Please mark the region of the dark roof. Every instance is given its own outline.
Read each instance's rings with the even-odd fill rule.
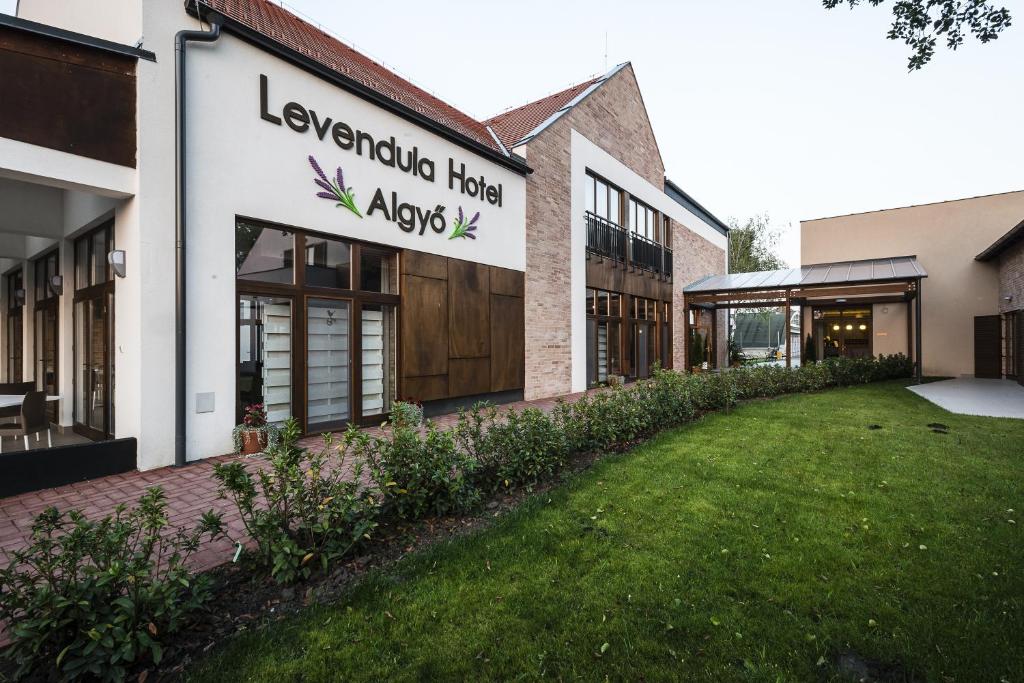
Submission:
[[[997,257],[1007,249],[1024,239],[1024,219],[974,258],[979,261],[989,261]]]
[[[326,68],[369,89],[491,151],[507,155],[485,124],[448,104],[278,5],[265,0],[202,0],[202,5],[270,40],[285,47]],[[186,3],[190,10],[193,3]]]
[[[0,25],[17,30],[60,40],[65,42],[97,49],[107,52],[154,62],[156,58],[153,52],[80,33],[74,32],[44,24],[5,14],[0,13]]]
[[[616,66],[606,74],[585,81],[553,94],[497,115],[485,121],[484,124],[490,126],[506,148],[510,149],[515,146],[527,142],[553,123],[628,64],[628,62]]]
[[[664,191],[669,197],[700,218],[706,223],[712,226],[722,234],[727,235],[730,229],[728,226],[700,204],[668,178],[664,177]]]
[[[916,256],[897,257],[805,265],[797,268],[745,273],[738,273],[708,276],[685,287],[684,292],[722,292],[744,290],[759,290],[832,284],[867,284],[927,277],[926,273],[917,260]]]

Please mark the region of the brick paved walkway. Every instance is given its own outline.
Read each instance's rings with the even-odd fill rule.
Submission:
[[[0,499],[0,562],[3,554],[23,547],[27,542],[33,517],[47,507],[55,506],[61,509],[77,508],[93,519],[111,513],[120,502],[130,506],[151,486],[161,486],[167,496],[170,525],[192,527],[206,510],[212,509],[221,511],[232,536],[244,537],[240,516],[230,503],[217,497],[217,486],[212,474],[214,463],[229,461],[241,457],[236,455],[223,455],[195,462],[181,468],[167,467],[142,472],[136,471]],[[207,570],[230,560],[234,549],[229,541],[222,538],[204,545],[190,560],[196,570]],[[553,409],[559,397],[533,401],[526,401],[503,405],[500,409],[536,407],[546,412]],[[457,422],[457,414],[437,416],[433,421],[440,426],[448,428]],[[300,443],[308,446],[320,443],[320,436],[304,438]],[[564,395],[563,400],[574,401],[583,393]],[[380,427],[368,428],[371,433],[380,434]]]

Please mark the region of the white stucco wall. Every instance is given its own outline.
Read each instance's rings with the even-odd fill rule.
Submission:
[[[236,362],[235,218],[239,216],[350,238],[520,270],[525,264],[525,178],[227,34],[215,44],[189,47],[188,230],[188,458],[196,459],[230,451],[230,431],[235,422]],[[420,156],[434,160],[433,183],[338,146],[327,129],[321,141],[312,127],[299,134],[284,122],[278,126],[261,118],[260,74],[268,76],[268,112],[279,117],[286,102],[297,102],[316,113],[321,122],[327,117],[371,134],[376,142],[393,137],[405,151],[417,146]],[[427,211],[444,205],[445,235],[430,230],[405,232],[377,211],[370,215],[366,212],[378,187],[391,204],[390,194]],[[340,165],[364,218],[316,196],[315,174],[307,159],[312,153],[331,177]],[[498,207],[448,188],[448,161],[466,165],[467,174],[502,186],[502,206]],[[459,205],[468,216],[480,210],[477,239],[448,239]],[[202,414],[195,411],[196,393],[214,393],[215,411]]]

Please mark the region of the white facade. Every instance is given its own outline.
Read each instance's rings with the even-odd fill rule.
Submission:
[[[235,218],[241,216],[303,229],[521,270],[525,265],[523,176],[224,32],[218,42],[188,46],[187,235],[187,459],[194,460],[232,451],[231,430],[236,422]],[[5,272],[22,263],[27,293],[23,331],[24,377],[33,378],[32,258],[58,244],[66,289],[61,299],[59,339],[60,425],[69,429],[73,418],[72,239],[113,217],[116,248],[127,252],[127,275],[115,283],[114,377],[115,437],[136,436],[140,470],[174,464],[175,437],[175,162],[174,35],[178,30],[199,28],[180,3],[125,1],[116,10],[85,3],[20,0],[19,17],[126,44],[155,51],[157,60],[137,62],[137,165],[135,170],[1,137],[0,146],[0,268]],[[336,145],[332,134],[337,121],[408,150],[433,163],[432,180],[394,168]],[[314,155],[329,174],[341,165],[364,218],[319,197],[308,155]],[[260,75],[266,76],[270,112],[280,118],[287,102],[300,102],[321,125],[333,121],[320,140],[312,124],[304,134],[261,118]],[[370,205],[379,187],[388,207],[406,204],[422,209],[411,233]],[[469,216],[480,210],[478,239],[448,239],[459,207]],[[496,189],[471,198],[460,183],[449,189],[449,160],[470,179],[466,191],[480,192],[480,178]],[[444,234],[427,226],[421,235],[423,213],[443,206]],[[213,411],[197,412],[195,396],[213,394]],[[403,220],[415,209],[398,208]],[[494,194],[500,185],[500,207]]]

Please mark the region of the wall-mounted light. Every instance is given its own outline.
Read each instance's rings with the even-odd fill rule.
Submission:
[[[48,284],[50,289],[55,296],[61,296],[63,292],[63,277],[60,275],[54,275],[49,279]]]
[[[843,298],[837,298],[835,301],[838,303],[845,303],[847,299]]]
[[[24,306],[26,301],[26,290],[23,288],[19,288],[14,291],[14,296],[15,302],[17,306]]]
[[[120,278],[124,278],[126,275],[126,255],[124,250],[117,249],[109,252],[107,258],[109,264],[111,265],[115,275]]]
[[[1007,295],[1003,297],[1003,300],[1006,302],[1010,302],[1013,300],[1013,296],[1011,295]]]

